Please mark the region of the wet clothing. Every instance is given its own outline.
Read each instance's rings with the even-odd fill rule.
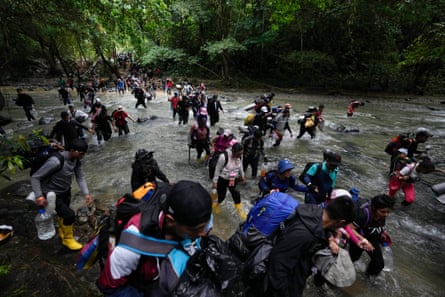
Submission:
[[[288,178],[284,179],[280,179],[278,171],[273,170],[268,172],[265,176],[260,179],[259,184],[259,188],[262,194],[265,195],[269,194],[271,190],[279,189],[279,192],[285,193],[290,188],[296,191],[307,193],[308,189],[306,186],[298,184],[296,178],[292,175]]]
[[[322,214],[323,210],[315,205],[305,205],[298,206],[296,213],[296,217],[292,218],[283,230],[278,236],[269,258],[269,269],[267,274],[268,286],[267,293],[263,296],[284,297],[301,297],[306,284],[306,280],[310,275],[313,264],[311,259],[313,254],[317,251],[328,246],[328,239],[331,234],[323,229]]]
[[[62,100],[64,105],[66,105],[71,104],[70,95],[70,94],[66,88],[60,88],[58,91],[59,94]]]
[[[373,245],[375,249],[371,252],[367,252],[371,260],[368,265],[367,270],[367,275],[375,275],[379,274],[384,267],[384,261],[380,247],[382,234],[384,233],[385,220],[377,222],[372,219],[370,206],[365,207],[356,208],[354,215],[354,219],[353,223],[359,233],[363,236]],[[353,262],[357,261],[361,256],[364,250],[356,245],[351,243],[349,251],[351,258]]]
[[[58,158],[54,156],[49,158],[31,177],[31,183],[32,189],[36,196],[37,197],[44,195],[51,191],[56,194],[56,210],[59,216],[63,218],[65,225],[72,225],[75,220],[75,215],[74,211],[70,209],[71,187],[73,177],[75,177],[80,189],[84,195],[89,194],[86,179],[82,169],[82,160],[71,160],[69,157],[69,152],[65,151],[60,153],[64,158],[64,163],[62,168],[60,170],[60,162]]]
[[[393,198],[397,192],[401,189],[404,193],[405,203],[410,204],[414,202],[415,198],[415,194],[414,183],[418,178],[416,170],[417,163],[409,163],[399,170],[395,170],[391,175],[389,185],[389,191],[388,195]],[[409,180],[400,180],[399,177],[404,177],[409,176]]]
[[[111,120],[112,121],[110,116],[107,113],[106,107],[105,106],[101,104],[100,106],[94,105],[91,110],[90,113],[92,114],[91,121],[94,125],[98,142],[99,144],[103,138],[106,142],[111,136],[112,132],[110,124]]]
[[[275,146],[279,146],[283,138],[284,134],[286,130],[288,130],[292,137],[292,131],[289,125],[289,113],[286,114],[282,112],[280,112],[276,117],[274,121],[273,129],[273,133],[275,133],[276,137],[276,142],[272,145]]]
[[[227,163],[225,166],[226,160],[226,156],[224,153],[220,154],[217,162],[215,171],[213,179],[213,183],[217,183],[218,200],[218,204],[225,200],[227,189],[229,190],[231,194],[235,204],[239,204],[241,201],[241,197],[240,192],[236,189],[237,181],[240,179],[244,179],[244,172],[242,166],[243,158],[232,158],[232,154],[231,150],[227,150]]]
[[[258,165],[260,157],[265,155],[264,152],[264,142],[261,138],[257,138],[253,135],[250,135],[243,140],[243,171],[246,172],[248,166],[251,165],[252,177],[256,177],[258,170]]]
[[[128,134],[129,132],[128,124],[126,118],[129,116],[128,113],[122,110],[114,110],[112,114],[112,118],[114,122],[116,127],[118,128],[118,132],[119,136],[123,134],[123,133]]]
[[[88,130],[88,128],[84,126],[75,120],[73,119],[67,121],[63,120],[58,121],[53,128],[50,134],[50,138],[54,138],[61,143],[67,148],[73,140],[80,138],[83,134],[78,133],[80,128],[81,132],[83,130]]]
[[[305,195],[305,203],[318,204],[324,203],[330,195],[335,186],[338,172],[338,167],[333,170],[329,170],[326,164],[326,160],[321,163],[321,168],[319,168],[320,164],[316,163],[311,166],[307,172],[304,178],[304,182],[307,186],[310,182],[313,186],[318,188],[318,193],[310,189]]]
[[[26,118],[27,116],[28,121],[35,120],[35,118],[32,113],[33,107],[33,106],[35,103],[33,99],[30,95],[23,93],[19,93],[16,100],[16,104],[17,106],[21,106],[25,112]]]
[[[317,119],[315,115],[316,114],[308,113],[304,115],[304,119],[300,120],[299,119],[300,127],[299,134],[296,138],[301,138],[306,132],[312,137],[310,138],[315,138],[316,135]]]
[[[219,111],[224,111],[219,100],[218,99],[210,98],[209,98],[207,106],[207,110],[209,115],[210,121],[210,126],[214,126],[216,124],[215,123],[219,122]]]
[[[156,178],[166,183],[170,183],[166,175],[160,169],[157,162],[154,158],[150,158],[149,160],[137,161],[132,164],[131,183],[132,191],[134,191],[147,182],[156,183]]]
[[[178,248],[173,250],[167,258],[142,255],[125,246],[117,245],[111,252],[107,258],[105,265],[96,283],[98,287],[105,296],[136,296],[165,297],[169,296],[177,284],[178,279],[183,272],[190,257],[184,251]],[[133,232],[160,239],[164,239],[165,234],[147,234],[143,233],[142,218],[141,212],[131,218],[124,229]],[[159,215],[159,229],[162,230],[165,214],[161,211]]]
[[[230,146],[230,142],[232,139],[233,138],[223,135],[219,135],[214,138],[213,139],[213,151],[216,152],[224,152]]]
[[[143,89],[139,87],[136,87],[132,92],[132,93],[137,100],[135,107],[136,108],[140,105],[144,106],[144,108],[147,108],[145,101],[146,101],[145,95]]]
[[[171,107],[173,114],[173,120],[177,119],[176,118],[176,114],[178,113],[178,103],[180,100],[179,96],[174,96],[169,99],[169,100],[171,103]]]
[[[196,148],[197,154],[197,159],[200,159],[203,152],[204,151],[206,152],[206,156],[210,156],[210,130],[208,126],[206,125],[201,125],[199,126],[193,125],[191,129],[190,128],[191,146],[195,148]]]

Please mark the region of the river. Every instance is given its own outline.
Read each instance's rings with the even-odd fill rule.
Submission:
[[[431,148],[430,155],[444,167],[445,153],[443,149],[445,129],[445,106],[440,104],[443,98],[423,98],[405,97],[381,98],[373,96],[350,97],[346,96],[309,95],[296,92],[275,92],[274,105],[292,103],[291,125],[294,133],[294,139],[287,134],[279,147],[271,147],[272,141],[266,137],[266,156],[275,163],[282,158],[289,158],[295,166],[294,173],[298,175],[307,161],[321,161],[323,150],[329,148],[342,154],[342,163],[336,187],[348,189],[353,186],[359,188],[363,197],[369,198],[387,191],[389,156],[383,152],[384,145],[396,134],[421,126],[429,128],[434,135],[427,143]],[[404,296],[408,297],[429,296],[445,296],[445,284],[443,277],[445,270],[445,206],[436,201],[429,185],[445,181],[444,174],[431,174],[423,177],[421,182],[416,184],[416,202],[408,208],[401,207],[402,196],[398,194],[396,207],[387,221],[387,229],[392,238],[394,258],[394,272],[382,272],[380,277],[372,281],[366,278],[363,271],[368,259],[364,253],[357,266],[359,271],[356,283],[352,287],[340,289],[315,288],[310,280],[304,296]],[[142,148],[152,151],[161,168],[171,181],[186,179],[198,181],[210,189],[211,185],[204,162],[196,160],[196,151],[191,151],[190,162],[187,141],[187,134],[191,124],[179,126],[172,118],[172,114],[165,94],[158,92],[157,98],[149,103],[147,108],[134,109],[135,99],[128,93],[123,96],[111,92],[98,94],[110,112],[121,103],[133,118],[148,118],[146,122],[129,124],[131,133],[126,136],[113,135],[110,141],[98,145],[94,136],[88,135],[90,148],[85,160],[84,170],[87,176],[90,191],[98,202],[104,205],[111,204],[124,193],[130,191],[129,185],[131,166],[136,150]],[[248,113],[242,109],[260,95],[262,91],[221,90],[216,92],[210,88],[206,94],[218,94],[224,109],[220,122],[210,131],[214,135],[218,127],[229,128],[239,137],[238,128]],[[311,139],[307,134],[300,139],[295,138],[298,133],[297,117],[311,105],[318,105],[320,102],[326,106],[323,115],[326,123],[323,131],[317,131],[316,139]],[[5,128],[9,137],[17,133],[26,133],[35,128],[42,128],[49,131],[54,123],[42,126],[27,122],[22,110],[10,100],[15,97],[13,88],[3,88],[9,105],[2,111],[2,116],[10,116],[16,120]],[[60,112],[64,109],[55,90],[47,91],[28,91],[36,100],[39,116],[51,116],[58,120]],[[214,233],[224,238],[229,237],[239,223],[229,193],[220,214],[216,216]],[[243,206],[247,212],[251,204],[251,199],[256,196],[258,178],[252,180],[249,167],[246,184],[238,186],[242,194]],[[353,99],[360,100],[366,104],[358,108],[352,117],[346,117],[348,102]],[[337,131],[340,126],[361,131],[346,133]],[[28,172],[18,173],[15,179],[25,179]],[[294,196],[301,200],[302,194],[294,192]],[[82,200],[76,194],[74,204]],[[0,180],[0,187],[5,186],[6,180]],[[77,184],[73,189],[74,193],[78,192]],[[81,105],[76,97],[76,106]]]

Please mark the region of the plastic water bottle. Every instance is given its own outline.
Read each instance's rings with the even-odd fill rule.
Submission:
[[[388,242],[384,242],[382,243],[382,247],[381,249],[384,262],[384,266],[383,271],[389,272],[393,271],[394,266],[393,261],[393,255],[392,250]]]
[[[55,234],[56,233],[53,221],[53,219],[52,215],[48,214],[44,208],[40,208],[38,213],[35,218],[35,222],[37,230],[37,235],[40,240],[47,240],[52,238]]]

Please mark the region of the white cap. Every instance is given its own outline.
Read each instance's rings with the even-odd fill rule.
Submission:
[[[122,105],[118,105],[117,108],[119,110],[123,110],[123,106]]]
[[[97,102],[101,103],[101,99],[100,98],[96,98],[95,101],[96,102]]]
[[[352,197],[349,191],[342,189],[335,189],[331,192],[330,199],[333,199],[331,200],[342,197],[346,197],[352,199]]]
[[[406,154],[407,155],[408,154],[408,150],[405,148],[399,148],[398,151],[400,153]]]

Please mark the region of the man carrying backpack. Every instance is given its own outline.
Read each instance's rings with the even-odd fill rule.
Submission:
[[[305,175],[303,180],[305,184],[309,189],[305,195],[305,203],[316,204],[320,204],[324,205],[327,199],[330,195],[335,186],[337,176],[338,172],[338,167],[341,163],[341,156],[331,150],[324,152],[324,161],[321,163],[314,163],[308,170]]]
[[[126,233],[141,238],[141,236],[149,236],[156,239],[161,243],[168,243],[174,246],[167,256],[146,255],[124,244],[118,244],[109,255],[102,271],[97,281],[97,286],[105,296],[132,296],[136,297],[151,296],[170,296],[186,267],[189,258],[201,249],[200,240],[207,235],[212,224],[211,219],[212,207],[209,193],[198,183],[183,180],[174,185],[166,194],[165,200],[154,216],[156,220],[153,226],[145,226],[147,216],[154,217],[146,210],[134,215],[127,224],[122,234]]]
[[[280,297],[284,296],[289,297],[301,297],[306,284],[306,279],[311,274],[312,260],[312,255],[316,252],[331,245],[333,241],[333,233],[338,228],[342,227],[353,221],[353,201],[349,198],[337,198],[331,202],[323,209],[315,205],[306,204],[300,205],[296,209],[296,215],[287,223],[285,228],[280,232],[272,249],[269,259],[269,269],[267,275],[267,280],[268,288],[263,296]]]
[[[298,184],[296,178],[292,174],[292,170],[294,167],[290,161],[286,159],[278,161],[278,170],[272,170],[267,173],[265,177],[261,178],[259,182],[259,186],[262,196],[269,194],[273,190],[277,190],[280,192],[284,193],[290,188],[294,189],[295,191],[304,192],[306,193],[308,190],[306,186]]]
[[[93,201],[88,189],[85,176],[83,172],[81,159],[85,156],[88,146],[84,140],[76,139],[71,142],[64,152],[60,153],[63,158],[63,163],[57,156],[51,156],[31,177],[31,185],[36,197],[36,202],[39,207],[46,207],[48,203],[45,197],[48,192],[54,192],[56,195],[56,205],[55,209],[58,215],[59,234],[62,240],[62,245],[71,250],[80,250],[83,246],[74,239],[73,229],[73,225],[75,221],[75,212],[70,208],[72,176],[75,176],[78,184],[85,197],[86,205],[90,205]]]
[[[139,149],[135,155],[135,160],[132,166],[131,183],[132,191],[134,191],[147,182],[155,183],[157,178],[166,183],[170,183],[166,175],[162,172],[153,156],[153,151],[148,152],[147,150],[143,149]]]
[[[34,109],[35,102],[31,96],[23,92],[23,89],[19,88],[16,89],[18,95],[15,101],[15,102],[17,106],[21,106],[25,112],[26,118],[27,116],[28,121],[35,120],[35,118],[32,113]]]
[[[264,150],[264,142],[262,138],[262,134],[259,129],[255,129],[253,135],[248,136],[242,141],[244,149],[243,164],[243,171],[246,172],[248,166],[251,165],[252,178],[255,178],[257,176],[259,159],[262,155],[266,161]]]

